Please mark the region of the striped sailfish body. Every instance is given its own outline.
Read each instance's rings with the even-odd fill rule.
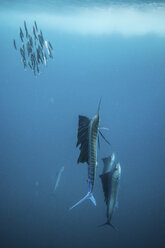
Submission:
[[[94,116],[90,123],[89,132],[89,152],[88,169],[88,183],[89,191],[92,192],[94,186],[95,174],[97,163],[97,149],[98,135],[99,117],[97,114],[96,116]]]
[[[79,122],[77,140],[77,145],[75,146],[79,146],[80,152],[77,162],[78,163],[87,163],[88,165],[88,191],[87,195],[74,205],[69,209],[71,209],[83,202],[85,200],[89,198],[96,207],[96,201],[92,193],[93,191],[94,184],[95,178],[95,174],[97,162],[97,148],[98,138],[99,118],[99,107],[96,115],[91,119],[85,116],[79,115]]]

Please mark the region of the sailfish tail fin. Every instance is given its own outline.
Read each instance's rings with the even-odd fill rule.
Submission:
[[[118,231],[118,227],[117,229],[110,221],[109,221],[105,222],[105,223],[98,226],[98,227],[102,227],[106,225],[111,226],[114,230]]]
[[[83,202],[88,199],[90,199],[95,206],[96,206],[96,201],[92,193],[90,192],[88,192],[85,197],[84,197],[79,201],[71,207],[68,209],[70,210],[77,206]]]

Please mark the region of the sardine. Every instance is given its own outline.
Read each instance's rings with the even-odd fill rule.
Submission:
[[[26,21],[24,21],[24,26],[26,34],[26,38],[28,38],[28,34],[29,36],[28,31],[26,24]]]
[[[51,43],[50,42],[49,40],[48,42],[49,46],[51,49],[52,51],[53,49],[53,47]]]
[[[20,36],[22,43],[23,41],[24,35],[20,26]]]
[[[16,51],[17,49],[16,42],[17,41],[13,40],[13,44]]]
[[[57,175],[57,179],[55,184],[54,191],[54,193],[57,189],[58,188],[61,177],[62,174],[64,170],[64,165],[60,170]]]
[[[38,29],[36,21],[34,21],[35,26],[37,33],[38,31]]]

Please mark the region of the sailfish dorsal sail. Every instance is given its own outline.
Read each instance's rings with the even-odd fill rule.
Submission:
[[[89,133],[90,121],[91,121],[88,117],[80,115],[79,116],[79,122],[77,139],[77,145],[75,146],[79,146],[80,144],[79,150],[80,148],[80,154],[78,158],[77,162],[86,163],[84,162],[88,163],[89,159]]]

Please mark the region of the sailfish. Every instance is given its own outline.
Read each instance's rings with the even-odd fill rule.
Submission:
[[[98,138],[99,131],[100,115],[100,109],[101,99],[98,106],[98,109],[96,115],[91,118],[91,119],[85,116],[79,115],[79,123],[78,128],[77,143],[76,147],[80,146],[79,147],[80,151],[80,154],[78,158],[77,163],[87,163],[88,167],[88,181],[87,179],[88,187],[88,193],[78,202],[70,208],[70,210],[78,205],[88,199],[90,199],[95,206],[96,206],[96,201],[93,195],[93,190],[94,186],[95,178],[97,163],[97,158]]]
[[[101,181],[105,199],[106,207],[106,213],[107,221],[103,224],[99,226],[101,226],[108,225],[112,227],[117,230],[117,228],[116,227],[112,225],[111,221],[114,211],[118,204],[117,202],[118,200],[118,196],[119,186],[121,174],[121,167],[119,163],[118,162],[115,166],[114,163],[115,157],[114,153],[110,156],[102,159],[104,164],[104,166],[102,174],[100,176]]]

